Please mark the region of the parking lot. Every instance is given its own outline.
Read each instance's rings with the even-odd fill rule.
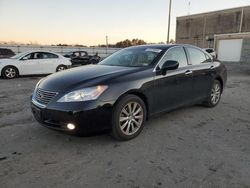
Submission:
[[[228,82],[220,103],[216,108],[208,108],[198,105],[177,110],[159,117],[155,117],[148,121],[141,135],[135,139],[128,142],[118,142],[107,134],[94,135],[87,137],[76,137],[49,130],[41,126],[34,120],[30,111],[30,95],[40,77],[24,77],[12,80],[0,80],[0,187],[121,187],[213,187],[250,187],[250,66],[229,64],[228,69]]]

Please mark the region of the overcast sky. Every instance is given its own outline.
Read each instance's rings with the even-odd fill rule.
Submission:
[[[166,41],[168,14],[168,0],[77,0],[0,0],[0,41],[33,42],[37,42],[43,44],[56,44],[61,43],[95,45],[105,43],[105,36],[108,35],[110,43],[114,43],[121,40],[127,39],[138,38],[143,39],[148,42],[157,42]],[[191,0],[190,14],[199,13],[241,6],[250,5],[250,0]],[[175,38],[176,16],[184,16],[188,14],[188,4],[189,0],[173,0],[173,11],[171,23],[171,38]]]

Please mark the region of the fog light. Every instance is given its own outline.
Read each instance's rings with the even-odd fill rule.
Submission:
[[[74,130],[75,129],[75,125],[70,123],[68,125],[67,123],[67,128],[70,130]]]

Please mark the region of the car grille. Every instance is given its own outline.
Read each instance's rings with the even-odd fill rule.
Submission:
[[[43,90],[39,88],[38,88],[36,92],[35,98],[37,102],[41,103],[42,104],[47,105],[57,94],[57,92],[52,92]]]

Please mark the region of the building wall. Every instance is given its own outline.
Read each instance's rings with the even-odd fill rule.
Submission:
[[[250,6],[244,7],[225,10],[207,13],[187,16],[177,18],[176,39],[176,43],[183,43],[195,45],[204,48],[209,47],[213,47],[214,43],[214,35],[231,33],[248,32],[250,31]],[[243,17],[241,16],[243,11]]]
[[[243,22],[242,27],[242,32],[249,32],[250,30],[250,5],[249,7],[245,7],[244,10]]]
[[[243,39],[242,49],[241,58],[241,62],[248,63],[250,63],[250,38],[248,39]]]

